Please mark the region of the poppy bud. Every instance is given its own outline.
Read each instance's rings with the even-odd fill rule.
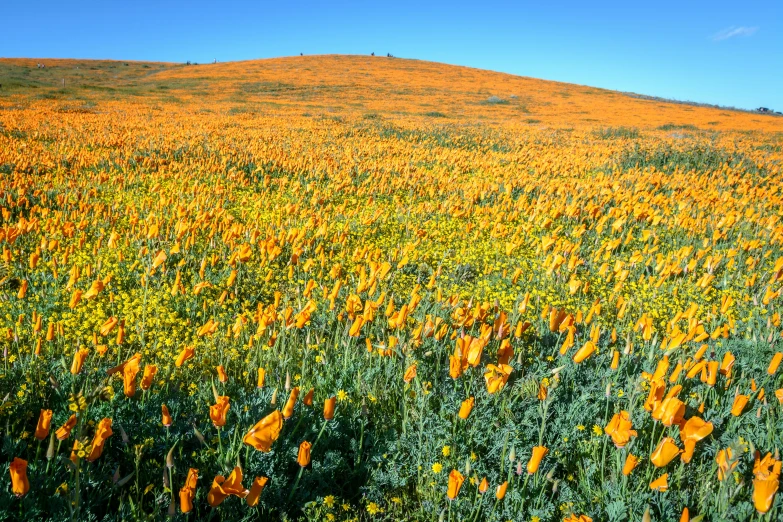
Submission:
[[[121,425],[119,428],[120,430],[122,442],[127,445],[130,441],[128,436],[124,429],[123,429]]]
[[[193,427],[194,433],[197,438],[202,444],[206,445],[205,439],[201,432],[198,430],[196,426]]]
[[[171,448],[167,454],[166,461],[166,467],[169,468],[174,468],[173,453],[176,446],[176,441],[175,443]]]
[[[54,457],[55,453],[55,448],[54,444],[55,434],[51,433],[48,447],[46,455],[47,460],[51,460]]]

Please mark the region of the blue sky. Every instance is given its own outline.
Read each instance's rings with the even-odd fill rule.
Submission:
[[[8,0],[2,8],[0,57],[63,57],[171,61],[227,61],[304,54],[384,54],[463,65],[523,75],[673,98],[749,108],[764,106],[783,111],[783,0],[643,2],[577,2],[573,1],[527,2],[400,1],[394,2],[301,1],[277,2],[231,0],[206,2],[145,1],[122,2],[115,0],[61,2]]]

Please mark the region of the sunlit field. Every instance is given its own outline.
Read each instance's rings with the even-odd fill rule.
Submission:
[[[783,306],[783,117],[661,101],[598,89],[412,60],[327,56],[199,65],[80,61],[0,60],[0,432],[2,436],[0,520],[181,520],[698,521],[781,520],[783,505],[778,491],[783,437]]]

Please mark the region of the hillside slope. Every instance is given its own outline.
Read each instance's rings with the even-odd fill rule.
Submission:
[[[783,118],[773,116],[639,98],[623,93],[583,86],[523,77],[483,70],[423,61],[382,57],[325,55],[281,58],[199,65],[79,60],[43,60],[47,68],[37,69],[35,59],[0,59],[0,101],[48,99],[63,102],[87,102],[89,106],[116,101],[147,104],[160,103],[190,109],[194,107],[243,112],[283,113],[291,111],[297,114],[342,116],[347,115],[428,118],[452,121],[510,125],[541,125],[557,127],[583,127],[624,126],[645,128],[660,127],[695,127],[705,130],[750,130],[783,131]]]

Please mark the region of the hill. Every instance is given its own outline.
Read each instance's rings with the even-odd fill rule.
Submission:
[[[47,100],[68,104],[83,103],[86,110],[115,102],[146,104],[164,104],[189,110],[195,107],[236,113],[257,112],[276,114],[292,112],[303,115],[426,118],[453,121],[508,125],[540,125],[556,127],[581,127],[624,126],[640,128],[783,131],[783,117],[642,98],[624,93],[578,85],[542,80],[471,68],[416,60],[380,57],[327,55],[323,56],[304,56],[199,65],[83,60],[0,59],[0,102]],[[46,68],[35,67],[40,61]]]

